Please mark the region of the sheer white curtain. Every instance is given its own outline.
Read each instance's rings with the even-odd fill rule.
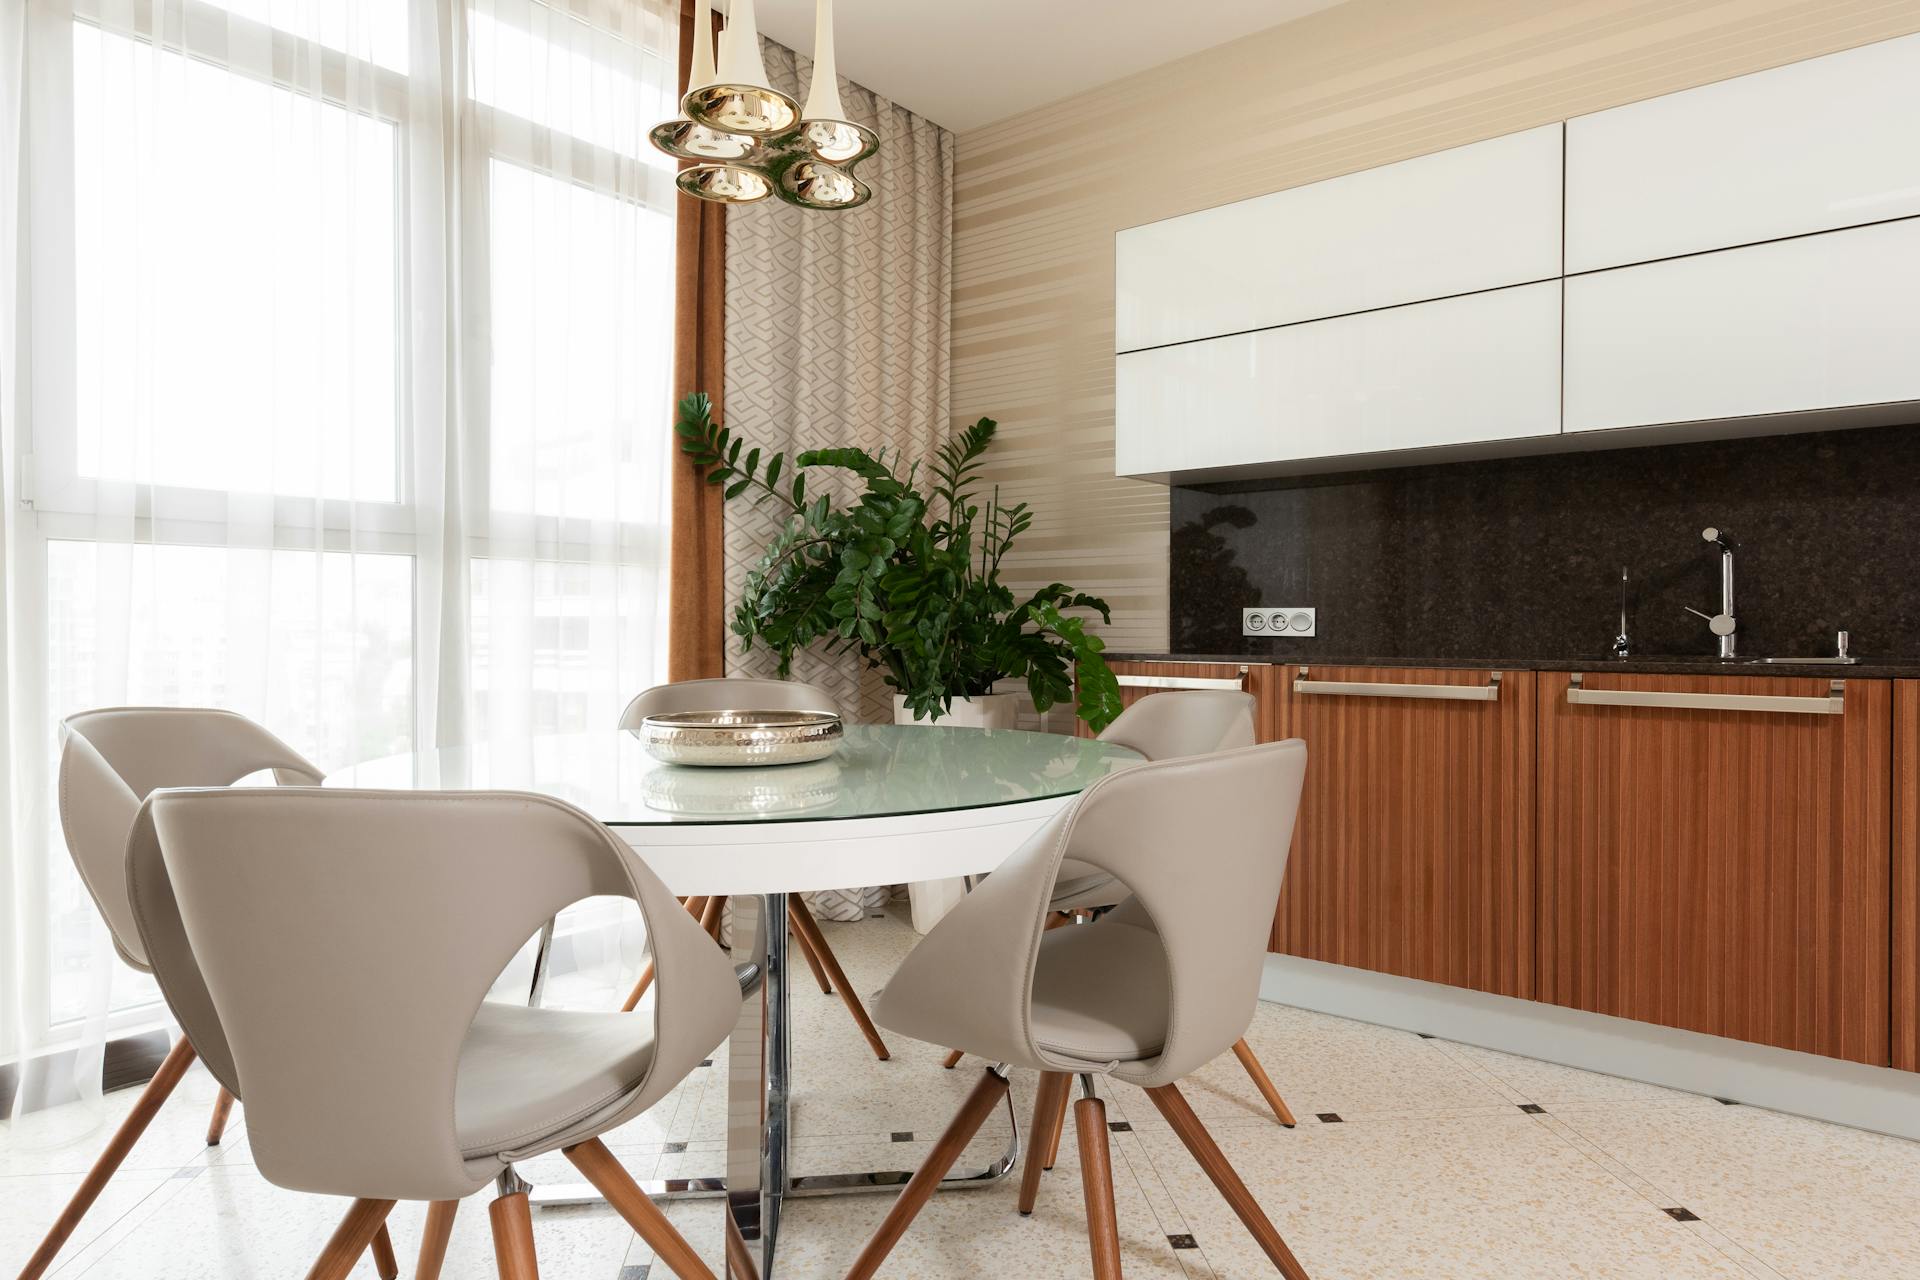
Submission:
[[[19,1063],[19,1105],[70,1093],[35,1067],[96,1089],[101,1040],[164,1020],[152,983],[118,966],[63,849],[51,796],[59,718],[85,707],[130,704],[224,705],[260,720],[326,769],[411,748],[611,726],[627,696],[664,676],[674,173],[645,144],[648,124],[673,112],[677,6],[643,0],[0,0],[5,82],[5,183],[4,521],[5,785],[10,828],[0,882],[0,1063]],[[579,911],[562,932],[577,965],[618,957],[628,918],[608,907]]]

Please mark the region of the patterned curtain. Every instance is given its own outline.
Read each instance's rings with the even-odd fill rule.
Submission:
[[[869,204],[849,213],[806,212],[771,199],[733,212],[726,223],[726,424],[767,451],[850,445],[876,450],[884,446],[904,464],[927,458],[950,424],[949,362],[953,137],[948,131],[842,78],[841,95],[851,119],[878,131],[882,149],[858,169],[877,194]],[[853,722],[890,721],[890,692],[850,655],[831,660],[802,654],[793,675],[830,690]],[[780,525],[775,512],[738,501],[727,505],[724,539],[728,614],[738,602],[740,582]],[[772,85],[803,100],[812,62],[778,44],[762,42]],[[817,915],[852,920],[886,899],[882,889],[811,896]],[[772,675],[775,662],[761,649],[744,655],[729,635],[728,675]],[[835,497],[852,497],[858,486],[840,477]],[[810,490],[824,493],[825,472],[809,479]]]

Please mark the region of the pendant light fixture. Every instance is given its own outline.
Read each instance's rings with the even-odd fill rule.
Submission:
[[[869,201],[873,190],[851,173],[852,167],[879,149],[875,132],[847,119],[839,93],[833,43],[832,0],[817,0],[814,67],[805,110],[768,84],[751,0],[733,0],[731,17],[721,37],[717,64],[707,49],[711,24],[709,0],[697,0],[688,86],[680,116],[656,126],[649,136],[658,150],[694,163],[679,174],[678,185],[687,195],[722,203],[751,203],[772,194],[800,207],[829,210],[854,208]]]

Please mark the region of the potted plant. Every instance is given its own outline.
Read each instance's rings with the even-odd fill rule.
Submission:
[[[898,474],[886,455],[853,448],[813,450],[768,456],[713,420],[708,396],[696,392],[680,401],[676,428],[683,448],[730,501],[744,497],[784,509],[785,524],[749,573],[730,625],[746,650],[761,643],[777,654],[781,676],[787,676],[796,651],[817,643],[828,654],[854,650],[894,690],[898,720],[960,718],[992,727],[1012,724],[1012,695],[995,693],[997,682],[1022,679],[1038,711],[1077,697],[1076,714],[1097,731],[1121,711],[1119,685],[1101,655],[1104,644],[1071,609],[1085,609],[1111,621],[1106,602],[1055,582],[1020,600],[999,578],[1003,558],[1033,521],[1027,503],[1001,504],[996,490],[984,503],[976,498],[975,479],[998,426],[988,417],[955,432],[937,451],[921,491],[919,463]],[[849,504],[808,490],[808,474],[819,469],[840,469],[858,476],[864,490]]]

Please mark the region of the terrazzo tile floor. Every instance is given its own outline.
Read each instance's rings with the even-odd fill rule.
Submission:
[[[1920,1276],[1920,1145],[1277,1005],[1263,1005],[1248,1038],[1302,1123],[1281,1130],[1230,1055],[1204,1069],[1184,1087],[1189,1100],[1316,1280],[1422,1277],[1870,1280]],[[197,1068],[179,1089],[63,1254],[54,1275],[95,1280],[300,1276],[318,1252],[344,1204],[274,1189],[252,1167],[242,1106],[219,1149],[201,1141],[216,1086]],[[943,1072],[939,1048],[891,1036],[892,1062],[875,1061],[836,998],[822,996],[795,964],[795,1164],[800,1173],[915,1166],[978,1075],[977,1061]],[[1139,1280],[1274,1276],[1274,1271],[1143,1094],[1117,1085],[1107,1099],[1124,1270]],[[1075,1144],[1070,1133],[1030,1219],[1015,1213],[1016,1181],[935,1196],[881,1273],[902,1280],[997,1276],[1036,1280],[1089,1275]],[[109,1094],[99,1117],[71,1107],[0,1126],[0,1277],[13,1276],[137,1092]],[[607,1139],[636,1177],[719,1174],[723,1159],[725,1047],[659,1107]],[[603,1205],[537,1209],[534,1228],[545,1280],[667,1280],[645,1246]],[[839,1277],[887,1208],[884,1194],[789,1200],[781,1234],[781,1278]],[[914,939],[898,918],[822,926],[861,991],[878,988]],[[461,1207],[445,1277],[493,1275],[483,1193]],[[721,1237],[716,1203],[674,1203],[668,1214],[718,1269]],[[425,1209],[402,1204],[390,1220],[406,1275]],[[578,1181],[561,1158],[549,1155],[522,1168],[534,1184]],[[1002,1111],[962,1159],[980,1163],[1005,1140]],[[605,1005],[609,990],[555,984],[556,1002]],[[1032,1105],[1033,1076],[1016,1072],[1013,1091],[1023,1124]]]

